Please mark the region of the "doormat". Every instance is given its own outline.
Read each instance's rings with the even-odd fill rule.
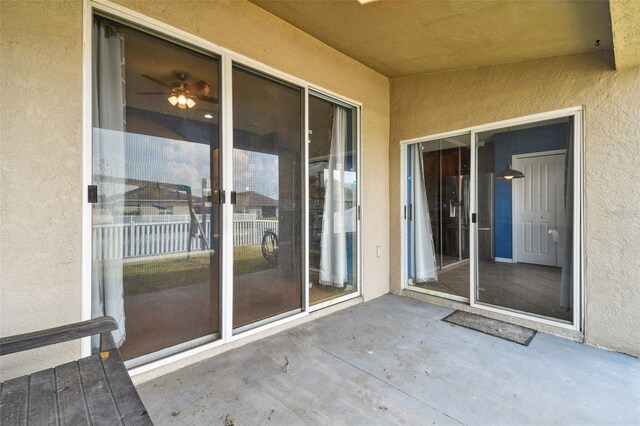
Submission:
[[[494,319],[489,318],[467,312],[457,310],[441,320],[443,321],[477,331],[523,345],[527,347],[537,333],[535,330]]]

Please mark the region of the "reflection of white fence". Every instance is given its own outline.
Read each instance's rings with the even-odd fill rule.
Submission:
[[[190,240],[190,220],[182,221],[160,222],[133,222],[121,224],[110,224],[94,225],[92,232],[93,258],[98,259],[127,258],[178,253],[188,251]],[[278,233],[278,221],[272,220],[233,220],[233,242],[234,246],[261,244],[263,234],[268,228]],[[192,238],[191,243],[191,250],[196,251],[205,248],[200,238]],[[210,241],[210,224],[207,220],[206,226],[203,226],[206,240]]]

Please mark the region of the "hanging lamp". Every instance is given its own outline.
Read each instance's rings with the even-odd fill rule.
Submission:
[[[505,170],[501,171],[501,172],[496,174],[496,178],[501,179],[511,180],[513,179],[524,178],[525,176],[521,171],[515,170],[511,168],[511,163],[509,163]]]

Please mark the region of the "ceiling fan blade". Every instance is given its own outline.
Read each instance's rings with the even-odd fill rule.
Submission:
[[[210,84],[202,80],[196,82],[188,84],[187,87],[190,90],[192,90],[196,92],[200,91],[204,91],[204,95],[208,95],[210,88]]]
[[[220,101],[216,98],[202,95],[195,95],[191,96],[191,97],[205,102],[218,104],[217,103]]]
[[[167,92],[136,92],[136,94],[141,95],[166,95],[169,93]]]
[[[165,87],[170,88],[172,87],[168,84],[160,80],[150,76],[149,75],[141,74],[141,76],[147,79]]]

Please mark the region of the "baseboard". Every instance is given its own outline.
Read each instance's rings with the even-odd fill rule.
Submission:
[[[497,257],[493,260],[496,262],[507,263],[516,263],[518,262],[514,262],[514,260],[510,258],[505,258]]]

